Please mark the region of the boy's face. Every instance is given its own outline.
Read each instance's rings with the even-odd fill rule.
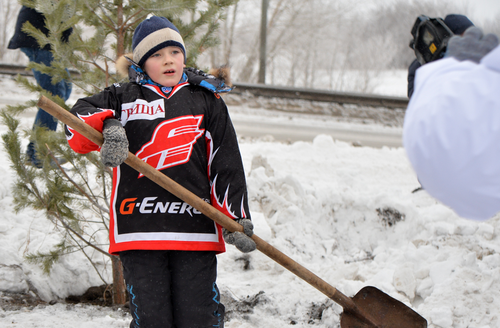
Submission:
[[[180,47],[168,46],[161,49],[149,57],[144,64],[144,70],[153,81],[165,87],[172,87],[178,84],[182,77],[184,65],[184,55]]]

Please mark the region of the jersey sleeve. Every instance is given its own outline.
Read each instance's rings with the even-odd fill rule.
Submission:
[[[118,105],[112,89],[106,89],[105,91],[90,97],[79,99],[73,107],[70,112],[89,125],[98,131],[102,132],[104,120],[117,117],[116,112]],[[71,148],[78,153],[85,154],[93,151],[100,150],[100,146],[91,141],[70,127],[66,125],[65,130],[66,137]]]
[[[223,100],[216,93],[216,98],[213,102],[209,111],[206,135],[208,166],[208,171],[211,188],[211,199],[212,205],[230,217],[234,219],[246,218],[251,220],[248,204],[248,199],[245,175],[241,156],[235,131],[226,106]]]

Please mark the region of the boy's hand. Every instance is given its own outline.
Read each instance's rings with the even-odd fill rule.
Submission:
[[[498,37],[493,34],[488,34],[484,35],[481,29],[477,27],[470,27],[464,32],[463,37],[457,36],[452,37],[448,43],[447,50],[445,57],[453,57],[460,61],[469,60],[478,63],[487,54],[499,44]]]
[[[102,135],[104,140],[103,144],[101,148],[101,155],[102,161],[105,166],[111,167],[115,167],[120,165],[127,159],[128,155],[128,149],[129,145],[127,137],[124,129],[121,123],[116,119],[106,119],[104,122]]]
[[[242,225],[244,229],[244,233],[240,232],[230,232],[223,227],[223,237],[226,243],[232,244],[242,252],[244,253],[248,253],[256,249],[256,245],[254,241],[250,238],[253,234],[253,224],[251,220],[247,219],[238,219],[235,221]]]

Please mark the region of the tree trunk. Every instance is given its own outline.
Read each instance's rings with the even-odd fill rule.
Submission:
[[[125,282],[123,274],[123,269],[121,261],[118,256],[112,256],[112,261],[113,283],[113,305],[122,305],[126,303],[126,289]]]
[[[123,11],[123,2],[119,1],[121,2],[117,5],[117,19],[116,28],[117,26],[116,35],[117,39],[116,52],[116,58],[118,58],[124,54],[125,44],[125,35],[126,31],[124,30]]]
[[[229,31],[225,30],[229,36],[225,39],[224,60],[224,65],[230,66],[230,62],[233,45],[234,39],[234,35],[236,23],[236,19],[238,10],[238,3],[237,1],[234,5],[232,19],[231,26],[229,27]],[[228,20],[226,18],[226,25]]]
[[[267,15],[269,0],[262,0],[261,17],[260,37],[259,66],[258,83],[265,84],[266,70],[266,59],[267,29]]]

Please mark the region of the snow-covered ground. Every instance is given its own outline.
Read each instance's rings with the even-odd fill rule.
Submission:
[[[462,219],[432,198],[424,191],[412,192],[419,184],[402,148],[382,148],[356,147],[320,134],[311,142],[279,143],[264,139],[241,139],[240,145],[247,176],[251,210],[257,235],[282,251],[348,296],[352,296],[365,286],[374,286],[411,307],[428,320],[429,327],[498,327],[500,303],[500,216],[481,223]],[[72,327],[77,328],[128,327],[130,318],[124,310],[85,305],[66,304],[62,299],[72,294],[81,294],[89,287],[102,283],[81,253],[64,257],[54,267],[50,275],[44,275],[38,266],[26,262],[23,256],[29,251],[43,250],[57,239],[57,234],[42,213],[31,210],[14,213],[10,189],[14,178],[3,149],[0,153],[0,209],[0,286],[4,299],[12,293],[24,293],[34,289],[45,301],[58,301],[53,305],[46,304],[12,310],[0,310],[0,327]],[[338,327],[342,308],[315,289],[257,251],[245,256],[230,245],[227,252],[218,256],[219,268],[218,284],[226,307],[227,328],[280,327]],[[6,78],[1,77],[0,85],[5,96],[23,101],[27,97]],[[20,123],[29,128],[32,117],[22,117]],[[265,121],[265,111],[258,111]],[[0,125],[0,133],[5,133],[5,127]]]

